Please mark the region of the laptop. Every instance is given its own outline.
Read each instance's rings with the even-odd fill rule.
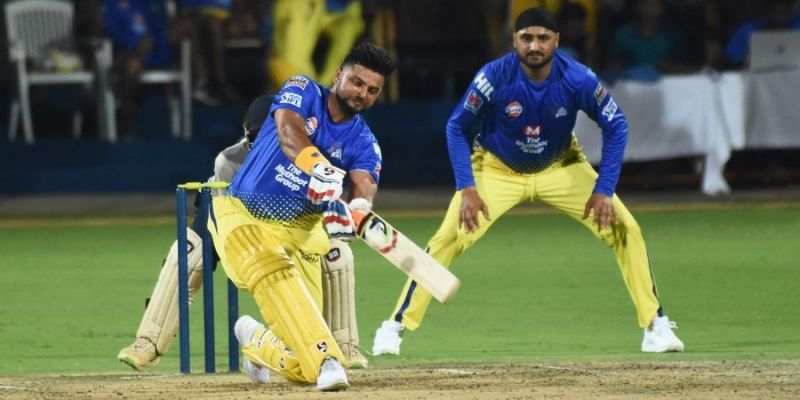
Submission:
[[[750,48],[749,67],[751,71],[760,72],[778,70],[791,70],[800,69],[800,30],[791,31],[787,30],[785,31],[771,31],[755,32],[751,35],[750,42]]]

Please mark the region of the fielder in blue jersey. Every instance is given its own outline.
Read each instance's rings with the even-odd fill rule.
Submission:
[[[322,308],[321,257],[330,251],[329,237],[346,237],[355,235],[351,210],[364,214],[368,213],[377,190],[381,167],[381,152],[375,137],[358,113],[372,106],[380,95],[384,79],[395,68],[395,63],[382,48],[366,43],[354,46],[335,75],[333,85],[329,90],[301,74],[287,80],[275,98],[252,149],[236,174],[226,195],[214,197],[208,227],[227,275],[239,287],[252,293],[267,327],[246,315],[236,322],[235,332],[245,356],[250,362],[280,374],[290,382],[315,383],[322,391],[341,390],[349,385],[342,363],[347,366],[347,361],[320,313]],[[350,204],[339,201],[345,176],[349,177]],[[264,378],[255,375],[256,381],[265,382]]]
[[[641,348],[645,352],[683,351],[684,345],[673,333],[674,323],[663,315],[641,231],[636,221],[614,192],[619,177],[628,128],[625,118],[611,95],[589,68],[558,52],[559,31],[553,16],[543,9],[533,8],[525,11],[517,18],[513,42],[515,51],[487,64],[479,71],[447,123],[446,129],[448,149],[456,180],[456,192],[440,227],[428,244],[430,254],[443,265],[449,266],[457,256],[474,244],[500,216],[519,203],[526,201],[539,201],[552,206],[582,223],[613,250],[637,312],[637,320],[645,332]],[[390,317],[377,331],[372,354],[399,354],[402,329],[415,330],[421,322],[431,299],[430,294],[409,279]],[[573,132],[578,111],[583,111],[601,127],[603,136],[602,158],[598,174],[588,162]],[[467,127],[480,120],[480,132],[471,145],[468,138]]]

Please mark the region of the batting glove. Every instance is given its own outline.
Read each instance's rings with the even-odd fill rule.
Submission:
[[[323,163],[316,163],[313,168],[310,181],[308,187],[307,197],[314,205],[325,205],[329,202],[334,202],[341,196],[343,180],[345,176],[345,171],[329,164]]]
[[[355,223],[353,220],[353,216],[347,204],[341,200],[328,202],[328,208],[323,212],[323,216],[326,229],[328,233],[329,237],[348,241],[355,236]]]

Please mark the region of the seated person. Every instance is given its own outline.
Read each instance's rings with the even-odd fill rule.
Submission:
[[[153,0],[104,0],[103,15],[105,33],[111,38],[114,49],[114,68],[118,77],[118,93],[120,104],[118,129],[122,138],[130,138],[136,136],[135,117],[135,100],[139,92],[141,72],[146,69],[167,67],[171,63],[173,51],[168,32],[168,19],[163,1]]]
[[[725,47],[724,52],[727,60],[731,65],[740,67],[745,63],[749,48],[749,41],[750,37],[753,32],[769,30],[795,30],[800,29],[800,17],[794,13],[794,0],[767,0],[763,18],[744,23],[733,35]]]

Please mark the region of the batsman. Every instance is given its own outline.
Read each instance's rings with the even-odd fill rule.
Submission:
[[[156,365],[174,341],[178,326],[177,260],[177,240],[169,250],[137,331],[134,343],[122,349],[117,356],[119,360],[140,371]],[[351,369],[367,368],[368,361],[358,350],[359,340],[356,316],[354,291],[355,283],[353,252],[346,241],[331,237],[329,253],[321,259],[323,275],[322,284],[324,298],[322,313],[335,339],[349,363]],[[254,100],[249,107],[243,122],[244,138],[219,153],[215,160],[213,180],[230,182],[243,163],[260,130],[274,99],[273,95],[264,95]],[[189,298],[190,304],[199,291],[203,281],[201,231],[207,228],[198,222],[202,221],[196,214],[194,225],[187,230],[189,277]],[[250,376],[264,375],[264,371],[245,358],[243,362],[246,373]],[[212,250],[215,262],[219,260],[216,252]],[[196,203],[195,213],[200,212]]]
[[[428,244],[430,254],[446,267],[484,235],[495,221],[515,205],[528,201],[539,201],[555,208],[578,221],[609,246],[615,255],[626,287],[635,307],[638,325],[645,330],[641,348],[643,352],[682,352],[685,346],[672,331],[676,324],[663,314],[640,226],[615,193],[628,132],[628,123],[611,95],[590,69],[556,50],[559,44],[559,28],[554,17],[544,9],[532,8],[522,12],[516,20],[513,35],[514,51],[486,65],[478,72],[446,126],[447,143],[457,189],[440,227]],[[377,330],[372,354],[399,354],[402,330],[417,330],[432,297],[409,279],[388,320]],[[583,111],[602,128],[603,142],[599,174],[589,164],[573,132],[578,111]],[[470,149],[467,128],[478,121],[481,128]]]

